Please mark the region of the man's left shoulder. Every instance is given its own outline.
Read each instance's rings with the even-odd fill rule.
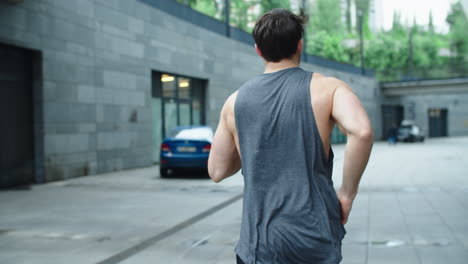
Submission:
[[[338,78],[333,76],[329,76],[319,73],[315,72],[314,74],[313,72],[313,78],[323,86],[331,87],[332,88],[340,86],[348,86],[344,81]]]
[[[237,96],[239,90],[237,90],[231,94],[226,100],[223,107],[223,113],[228,114],[233,112],[234,110],[235,103]]]
[[[352,89],[347,83],[340,79],[336,77],[324,75],[319,73],[314,73],[313,78],[311,82],[311,91],[320,91],[320,93],[324,93],[327,94],[332,95],[339,89],[344,88],[352,91]]]

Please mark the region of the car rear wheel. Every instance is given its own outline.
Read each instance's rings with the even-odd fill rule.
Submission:
[[[164,178],[168,177],[169,173],[168,169],[166,168],[160,168],[160,177],[163,178]]]

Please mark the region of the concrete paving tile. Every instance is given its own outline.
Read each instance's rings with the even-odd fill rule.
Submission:
[[[367,228],[364,226],[360,226],[357,224],[354,225],[346,224],[345,227],[347,233],[346,234],[343,242],[349,241],[350,242],[363,242],[367,241],[368,237],[368,235]]]
[[[17,258],[15,257],[4,257],[0,258],[0,263],[5,264],[14,264],[19,263]]]
[[[468,209],[468,187],[465,188],[467,189],[460,190],[456,190],[449,193],[451,195],[463,206],[466,208],[464,209]]]
[[[370,247],[369,250],[368,263],[373,264],[396,264],[394,263],[403,264],[415,264],[420,263],[417,255],[413,248],[407,247],[396,247],[392,248],[384,247]]]
[[[464,246],[468,251],[468,232],[467,230],[463,230],[456,233],[456,238],[457,236],[458,241],[460,241],[461,245]]]
[[[188,178],[164,179],[157,177],[157,166],[86,177],[43,185],[36,185],[26,191],[0,191],[0,230],[12,230],[24,236],[13,237],[0,232],[0,263],[95,263],[138,243],[242,191],[243,179],[239,174],[215,185],[208,179],[192,179]],[[343,263],[348,264],[366,263],[420,263],[418,257],[425,263],[466,263],[468,244],[468,209],[468,168],[459,160],[447,159],[443,157],[468,157],[468,150],[462,147],[468,138],[448,138],[444,139],[429,139],[423,144],[400,144],[391,148],[384,143],[376,143],[346,228],[348,232],[343,243]],[[174,263],[189,264],[196,263],[219,264],[235,263],[234,247],[239,235],[242,203],[238,202],[160,241],[121,263]],[[335,158],[333,179],[336,187],[340,186],[342,173],[344,145],[334,146]],[[384,241],[400,240],[405,244],[386,247]],[[69,239],[85,236],[89,239]],[[367,242],[371,245],[367,252]]]
[[[217,257],[216,261],[213,263],[218,264],[231,264],[235,263],[236,255],[232,246],[227,246],[222,249]]]
[[[216,263],[218,258],[226,259],[227,257],[232,256],[231,262],[234,263],[235,259],[234,250],[235,245],[238,239],[241,219],[242,201],[237,202],[194,224],[166,239],[161,240],[146,250],[138,253],[125,260],[124,264],[144,263],[153,262],[157,260],[163,263]],[[220,254],[224,251],[224,255]]]
[[[343,243],[342,249],[342,253],[343,259],[341,263],[344,264],[362,264],[366,263],[367,253],[367,248],[366,250],[367,245],[363,245],[349,244]]]
[[[401,193],[401,192],[397,194],[398,199],[404,202],[400,202],[401,209],[402,213],[403,213],[408,216],[415,215],[426,215],[424,214],[430,215],[435,213],[429,203],[425,200],[422,194],[418,193]]]
[[[442,263],[459,264],[466,264],[468,259],[468,251],[466,248],[459,246],[447,246],[445,247],[419,247],[416,249],[420,257],[423,264],[438,264]]]

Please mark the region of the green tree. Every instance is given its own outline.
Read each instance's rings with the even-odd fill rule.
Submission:
[[[251,29],[248,25],[252,18],[251,19],[248,15],[248,10],[251,5],[251,3],[247,1],[241,0],[230,0],[230,24],[244,30],[244,31],[251,32],[252,28]]]
[[[376,70],[381,73],[381,77],[385,79],[393,78],[395,73],[398,69],[406,68],[408,57],[408,41],[406,37],[400,38],[396,38],[391,34],[383,32],[378,34],[372,39],[368,40],[368,44],[365,50],[365,65],[370,68]]]
[[[306,33],[307,43],[306,51],[311,54],[339,61],[348,61],[348,57],[342,44],[341,43],[344,37],[343,33],[343,29],[341,21],[340,0],[316,0],[310,8],[311,17],[310,22],[306,27]]]
[[[290,1],[288,0],[259,0],[259,1],[261,8],[262,11],[260,12],[264,13],[274,8],[284,8],[289,10],[290,8]]]
[[[395,11],[394,10],[392,27],[390,33],[396,36],[402,37],[406,35],[406,30],[404,26],[401,21],[401,16],[399,12]]]
[[[222,21],[222,15],[224,11],[223,9],[224,7],[214,0],[175,0],[178,2],[189,6],[193,9],[206,15],[217,19]]]
[[[307,51],[312,54],[330,59],[341,62],[349,62],[349,57],[346,52],[345,48],[342,44],[343,39],[343,35],[334,34],[330,34],[323,30],[321,31],[315,32],[312,41],[307,41]]]
[[[352,29],[351,12],[351,0],[347,0],[346,11],[346,28],[348,33],[352,33]]]
[[[446,21],[451,27],[455,25],[458,19],[461,18],[466,20],[466,15],[464,12],[463,6],[462,6],[461,2],[456,2],[451,5],[451,8],[446,18]]]
[[[435,29],[434,27],[433,20],[432,9],[429,14],[429,18],[428,29],[431,34],[435,33]]]
[[[466,15],[460,2],[458,2],[451,5],[451,9],[446,19],[447,22],[450,26],[450,30],[449,35],[451,50],[456,54],[452,61],[453,68],[454,70],[464,74],[468,71],[468,37],[466,33],[468,26],[468,21]]]
[[[362,21],[363,33],[366,38],[370,38],[371,32],[368,24],[369,19],[370,5],[370,0],[355,0],[356,8],[357,9],[356,16],[356,21],[359,21],[359,12],[361,12],[362,16]],[[359,28],[359,23],[357,25]]]
[[[341,12],[340,7],[340,0],[317,0],[312,7],[310,29],[314,32],[324,31],[330,34],[336,35],[337,34],[342,34]]]
[[[217,18],[216,16],[218,13],[216,2],[216,1],[206,1],[201,0],[195,1],[191,1],[195,3],[192,3],[190,6],[194,9],[199,11],[211,17]]]
[[[355,1],[356,7],[363,13],[363,28],[365,40],[364,58],[366,67],[377,71],[377,78],[381,80],[395,80],[410,73],[417,77],[428,78],[440,78],[453,76],[457,71],[466,74],[468,70],[468,37],[466,33],[468,26],[468,20],[460,3],[453,4],[446,20],[450,27],[450,32],[446,34],[436,33],[433,23],[432,12],[428,14],[429,22],[426,27],[418,26],[414,20],[412,26],[402,22],[401,15],[395,11],[393,24],[390,30],[371,34],[368,26],[369,6],[370,0],[346,0],[347,7],[345,11],[346,19],[346,25],[342,24],[341,0],[314,0],[313,6],[307,6],[311,15],[310,23],[306,27],[306,52],[340,62],[350,63],[360,66],[359,36],[352,32],[350,2]],[[252,30],[253,23],[259,15],[274,8],[290,8],[290,0],[230,0],[230,24],[248,32]],[[224,1],[208,0],[177,0],[203,13],[224,21]],[[446,49],[450,48],[454,56],[450,57],[439,55],[442,48]],[[260,9],[259,14],[251,14],[251,10],[257,10]]]

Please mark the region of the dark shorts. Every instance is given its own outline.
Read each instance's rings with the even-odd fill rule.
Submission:
[[[236,255],[237,264],[245,264],[240,258],[240,257]]]

